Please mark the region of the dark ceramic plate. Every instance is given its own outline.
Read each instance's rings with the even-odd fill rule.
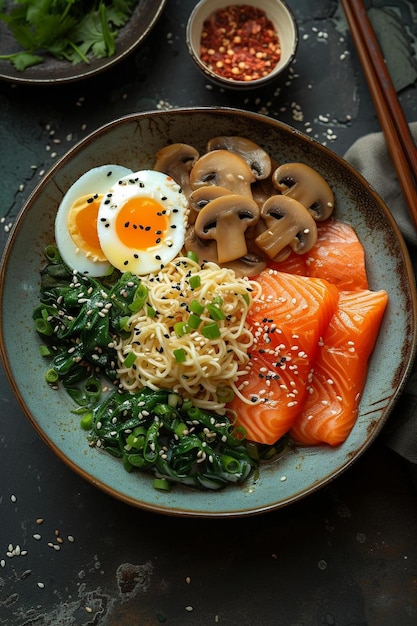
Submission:
[[[279,508],[297,501],[327,484],[349,468],[372,443],[389,416],[409,374],[416,350],[417,308],[413,272],[404,241],[388,209],[360,175],[341,158],[310,138],[279,122],[257,114],[229,109],[184,109],[136,114],[117,120],[97,130],[73,148],[48,173],[23,207],[7,245],[0,269],[0,349],[8,377],[15,394],[33,426],[58,457],[87,480],[113,496],[138,507],[166,514],[210,517],[243,516]],[[96,449],[89,448],[86,433],[79,427],[79,418],[70,411],[75,407],[65,391],[51,391],[44,379],[45,363],[39,353],[39,339],[33,327],[32,312],[38,301],[40,268],[43,263],[43,248],[53,240],[54,220],[58,205],[67,189],[85,171],[95,166],[114,163],[137,169],[153,167],[156,152],[170,142],[189,142],[203,153],[207,140],[214,135],[243,135],[262,145],[278,162],[303,161],[317,169],[331,184],[336,196],[336,217],[353,225],[365,249],[371,289],[387,289],[389,302],[369,369],[366,386],[361,400],[358,420],[347,440],[336,448],[321,446],[292,450],[275,463],[261,468],[259,480],[250,479],[242,486],[231,486],[220,492],[199,492],[177,486],[168,493],[155,491],[150,476],[125,471],[119,461]]]
[[[46,84],[67,83],[84,79],[99,73],[111,67],[129,55],[145,38],[153,28],[160,16],[167,0],[139,0],[130,20],[119,32],[116,42],[116,53],[112,57],[94,60],[88,65],[81,63],[74,65],[69,62],[57,60],[50,56],[46,57],[44,62],[20,72],[8,61],[0,60],[0,79],[23,84]],[[21,50],[5,24],[0,22],[0,54],[9,54]]]

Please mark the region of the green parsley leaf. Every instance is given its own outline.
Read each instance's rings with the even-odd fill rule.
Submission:
[[[119,30],[130,18],[134,8],[138,4],[138,0],[99,0],[88,2],[84,0],[16,0],[8,11],[4,11],[5,2],[0,0],[0,20],[6,24],[22,49],[18,54],[2,55],[0,50],[0,59],[10,60],[19,71],[43,61],[46,54],[75,63],[83,62],[88,63],[94,58],[101,58],[113,56],[116,50],[116,40]]]

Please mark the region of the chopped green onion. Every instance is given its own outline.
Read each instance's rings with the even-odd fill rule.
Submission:
[[[58,246],[51,245],[47,245],[44,251],[46,259],[51,262],[59,262],[61,259],[59,251],[57,247]]]
[[[242,297],[248,306],[250,305],[250,297],[248,293],[244,293],[243,295],[242,293]]]
[[[55,383],[58,381],[59,377],[58,373],[52,368],[46,371],[45,378],[48,383]]]
[[[223,299],[219,296],[214,296],[212,300],[212,303],[220,307],[223,305]]]
[[[119,323],[121,329],[126,331],[130,330],[130,326],[129,323],[130,317],[128,316],[124,316],[120,318]]]
[[[189,327],[189,328],[194,330],[198,328],[202,321],[201,317],[193,313],[189,316],[189,317],[187,322]]]
[[[148,317],[154,318],[156,315],[156,311],[151,305],[147,305],[147,313]]]
[[[192,290],[194,290],[201,286],[201,278],[199,274],[195,274],[191,276],[189,280],[189,285]]]
[[[226,319],[226,315],[224,313],[216,304],[210,303],[206,307],[208,311],[210,316],[212,319],[217,321]]]
[[[177,393],[173,392],[174,393],[170,393],[167,400],[167,404],[171,407],[177,407],[180,401],[180,397]]]
[[[176,361],[180,363],[185,362],[186,358],[186,354],[184,349],[183,348],[179,348],[179,349],[174,350],[173,353],[175,357]]]
[[[36,330],[40,333],[48,336],[52,335],[53,331],[53,329],[47,320],[39,318],[35,320],[35,326]]]
[[[124,367],[129,368],[135,363],[136,359],[136,355],[134,352],[130,352],[125,359],[123,363]]]
[[[148,294],[148,290],[146,286],[141,283],[136,290],[134,298],[132,302],[129,306],[129,309],[133,312],[137,312],[142,308],[146,301]]]
[[[188,251],[187,252],[187,258],[188,258],[196,263],[198,263],[198,258],[195,252],[191,250],[190,250]]]
[[[177,337],[181,337],[188,332],[188,328],[186,323],[182,321],[174,324],[174,331],[177,336]]]
[[[163,478],[155,478],[153,482],[153,487],[156,489],[166,491],[170,491],[171,489],[171,485],[169,481],[167,479]]]
[[[204,337],[208,339],[214,339],[220,337],[221,333],[218,325],[215,321],[202,327],[201,331]]]
[[[83,415],[80,421],[80,425],[83,430],[90,430],[92,426],[93,414],[89,412]]]
[[[144,432],[139,432],[139,429],[135,429],[134,432],[130,433],[126,439],[126,443],[129,448],[133,448],[137,450],[142,450],[145,444],[146,432],[145,428],[140,430]]]
[[[240,469],[240,465],[239,461],[235,458],[228,455],[222,455],[221,460],[221,462],[226,471],[230,473],[235,473],[239,471]]]
[[[86,395],[90,398],[95,401],[99,401],[102,391],[102,386],[100,381],[93,377],[87,379],[84,387]]]
[[[200,315],[203,313],[204,309],[204,305],[201,304],[198,300],[194,299],[190,302],[190,303],[189,307],[191,312],[196,313],[194,314]]]
[[[54,353],[53,352],[48,346],[42,345],[40,346],[39,347],[39,351],[41,356],[46,357],[50,356]]]
[[[183,435],[188,432],[188,428],[186,424],[183,422],[179,422],[175,428],[174,433],[179,437],[185,436]]]

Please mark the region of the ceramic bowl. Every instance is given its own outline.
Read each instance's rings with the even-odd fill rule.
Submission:
[[[262,87],[277,79],[290,65],[296,53],[298,42],[298,28],[293,13],[283,0],[254,0],[245,3],[241,2],[234,3],[229,0],[201,0],[195,7],[188,20],[186,31],[186,41],[191,58],[202,73],[215,84],[231,89],[242,89],[247,90]],[[200,48],[201,36],[204,22],[218,10],[232,5],[240,6],[244,5],[253,7],[264,11],[267,17],[272,23],[279,38],[281,49],[281,55],[279,61],[268,74],[262,77],[248,81],[223,77],[212,68],[202,61],[200,54]]]
[[[133,114],[111,122],[89,135],[62,157],[44,177],[21,210],[7,244],[0,266],[0,351],[10,384],[23,410],[39,435],[61,460],[94,486],[131,505],[155,512],[193,517],[238,517],[268,511],[289,505],[325,486],[349,468],[373,442],[387,420],[408,377],[416,350],[417,308],[413,272],[405,243],[388,209],[366,181],[341,158],[319,143],[276,120],[257,114],[234,109],[196,108]],[[52,391],[45,381],[45,362],[39,351],[39,339],[34,329],[32,313],[38,302],[44,247],[53,242],[55,214],[62,197],[73,182],[89,169],[103,164],[116,163],[136,170],[153,167],[156,152],[169,143],[182,142],[193,144],[202,154],[214,130],[219,135],[239,135],[249,138],[264,147],[277,162],[302,161],[313,167],[327,179],[335,193],[335,216],[353,225],[364,247],[370,288],[388,290],[389,302],[371,361],[358,419],[347,440],[336,448],[321,446],[291,449],[276,462],[262,466],[258,480],[249,479],[241,486],[231,486],[220,492],[202,492],[177,486],[169,492],[158,492],[153,488],[151,475],[125,471],[119,460],[96,448],[89,448],[86,432],[80,428],[79,417],[72,412],[75,406],[64,390]]]
[[[162,14],[166,4],[166,0],[142,0],[135,8],[130,19],[121,29],[118,35],[115,54],[111,56],[92,60],[88,65],[84,63],[73,64],[65,60],[59,60],[51,55],[45,55],[42,63],[29,67],[23,71],[17,70],[9,61],[0,59],[0,79],[18,84],[41,86],[47,86],[71,83],[93,77],[111,68],[131,54],[146,38],[155,26]],[[8,54],[16,52],[21,49],[5,23],[0,22],[0,33],[1,49],[3,54]]]

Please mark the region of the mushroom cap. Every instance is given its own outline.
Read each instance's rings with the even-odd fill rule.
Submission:
[[[317,240],[317,225],[310,212],[297,200],[285,195],[275,195],[267,200],[261,210],[261,217],[266,223],[266,230],[256,237],[255,243],[270,259],[283,260],[288,256],[288,247],[298,254],[302,254],[310,250]]]
[[[239,136],[218,136],[209,140],[207,144],[207,151],[222,149],[238,154],[246,161],[257,180],[265,179],[270,175],[272,168],[271,159],[268,153],[256,143],[246,138]]]
[[[235,260],[245,256],[248,251],[245,236],[246,229],[258,221],[260,211],[255,201],[247,196],[238,194],[227,194],[212,200],[198,213],[195,223],[195,231],[197,236],[203,239],[215,239],[217,243],[217,256],[220,264]]]
[[[211,201],[221,196],[233,194],[233,192],[229,189],[215,185],[205,185],[195,190],[190,194],[189,201],[189,205],[190,213],[188,219],[189,225],[194,223],[198,213]]]
[[[255,177],[246,161],[238,155],[226,150],[213,150],[202,155],[195,163],[190,173],[190,186],[194,190],[207,185],[214,185],[224,187],[232,191],[233,193],[251,196],[251,184],[255,181]]]
[[[199,152],[191,145],[183,143],[174,143],[163,148],[157,152],[153,169],[157,171],[162,172],[172,177],[175,182],[180,185],[187,198],[191,192],[189,177],[191,169],[199,157]]]
[[[232,194],[233,192],[228,188],[215,185],[206,185],[194,190],[193,191],[190,197],[190,208],[192,208],[198,212],[203,208],[211,201],[219,197]]]
[[[329,217],[333,211],[334,205],[334,194],[327,182],[315,169],[303,163],[286,163],[278,167],[272,174],[272,180],[275,187],[278,191],[301,202],[311,213],[316,221],[323,221]]]

